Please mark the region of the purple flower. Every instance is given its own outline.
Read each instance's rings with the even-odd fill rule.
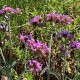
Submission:
[[[76,41],[73,41],[69,46],[70,49],[75,49],[73,48],[77,49],[80,49],[80,42]]]
[[[52,21],[52,14],[47,14],[47,19],[48,21]]]
[[[66,30],[62,30],[62,32],[61,32],[63,37],[67,38],[68,37],[70,36],[70,32],[68,30],[64,31]]]
[[[5,11],[4,10],[0,10],[0,15],[6,14],[5,13]]]
[[[21,12],[20,8],[12,9],[14,8],[8,7],[4,7],[4,8],[0,10],[0,15],[7,14],[7,13],[20,14]]]
[[[65,15],[66,23],[69,24],[74,22],[74,18],[73,20],[69,15]]]
[[[61,30],[63,31],[59,32],[57,37],[59,38],[57,39],[61,39],[62,37],[70,39],[71,37],[73,40],[74,36],[74,35],[69,32],[68,30]]]
[[[19,36],[20,41],[24,43],[24,42],[27,43],[28,47],[32,50],[32,52],[38,51],[45,55],[50,52],[50,48],[48,47],[46,43],[43,43],[39,40],[35,41],[33,37],[32,39],[32,34],[26,35],[20,34],[20,38]]]
[[[20,34],[20,38],[19,38],[21,42],[25,42],[25,37],[27,36]]]
[[[50,52],[50,49],[46,44],[42,43],[40,49],[39,49],[42,54],[45,54]]]
[[[2,9],[7,13],[15,13],[15,9],[14,9],[10,7],[6,7]]]
[[[50,50],[46,43],[42,43],[42,42],[38,40],[36,41],[32,38],[33,39],[29,39],[27,42],[28,45],[33,52],[36,51],[38,51],[42,53],[43,54],[49,53],[50,51]]]
[[[62,37],[62,33],[60,31],[57,36],[58,39],[60,40]]]
[[[29,40],[27,40],[28,47],[29,46],[33,52],[36,51],[36,44],[34,39],[33,38]]]
[[[42,24],[43,23],[42,18],[39,14],[38,16],[37,16],[30,20],[30,24],[37,25]]]
[[[39,62],[35,60],[29,60],[29,62],[30,70],[33,71],[40,72],[42,69],[42,64]]]
[[[48,21],[54,21],[55,18],[56,20],[56,15],[55,10],[53,13],[49,14],[48,13],[46,17]]]
[[[16,8],[15,13],[16,14],[21,14],[22,13],[20,8]]]
[[[32,38],[32,34],[27,35],[21,34],[19,36],[20,41],[23,42],[27,42],[28,40]]]
[[[73,23],[74,21],[74,19],[73,19],[68,15],[56,14],[55,10],[53,13],[49,14],[47,14],[47,19],[48,21],[52,21],[58,23],[64,24],[64,25]]]

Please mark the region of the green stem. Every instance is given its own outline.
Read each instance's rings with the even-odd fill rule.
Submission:
[[[52,40],[53,42],[52,37],[54,33],[54,30],[53,29],[54,23],[51,23],[51,25],[52,31],[51,29],[52,33],[51,31],[50,42],[50,46],[49,44],[50,48],[50,52],[48,58],[48,71],[47,80],[50,80],[50,72],[49,74],[50,70],[50,65],[51,53],[52,42]]]
[[[48,61],[48,73],[47,80],[50,80],[50,72],[49,74],[50,68],[50,64],[51,52],[52,40],[52,35],[54,34],[51,34],[50,43],[50,52],[48,58],[49,56]]]
[[[8,24],[9,30],[9,34],[10,46],[10,61],[12,57],[12,40],[11,31],[10,20],[10,16],[8,16],[9,20],[8,18]]]
[[[0,53],[2,57],[5,64],[6,64],[5,58],[2,52],[2,49],[0,47]]]
[[[7,24],[8,27],[7,30],[9,32],[9,36],[10,48],[10,58],[8,59],[12,60],[12,38],[11,31],[10,20],[10,16],[9,15],[5,15],[5,17]],[[13,76],[8,76],[9,80],[13,80],[10,78]]]
[[[64,53],[64,62],[63,73],[63,80],[65,80],[65,76],[66,66],[66,53]],[[66,49],[67,45],[66,42],[67,44],[67,39],[65,39],[65,48],[67,52],[67,47]]]
[[[76,72],[78,77],[78,57],[77,59],[77,67]]]
[[[77,69],[76,67],[76,72],[74,78],[74,80],[76,79],[77,76],[78,78],[78,60],[79,62],[78,56],[75,55],[76,61]],[[76,53],[75,49],[74,52]]]
[[[63,73],[63,80],[65,80],[65,76],[66,66],[65,67],[66,61],[66,53],[64,56],[64,62]]]
[[[27,56],[26,57],[27,49],[26,43],[23,45],[25,45],[24,52],[24,63],[25,61],[24,68],[24,72],[26,72],[27,68],[26,64],[26,60]]]
[[[5,17],[7,24],[8,28],[7,26],[7,31],[9,32],[9,36],[10,48],[10,61],[12,58],[12,38],[11,31],[10,20],[10,16],[9,15],[5,15]]]

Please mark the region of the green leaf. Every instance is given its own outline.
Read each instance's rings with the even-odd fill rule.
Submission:
[[[57,74],[58,73],[52,72],[48,72],[53,75],[59,80],[60,80]]]

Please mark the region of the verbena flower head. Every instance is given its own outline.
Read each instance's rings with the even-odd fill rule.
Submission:
[[[30,48],[33,52],[37,51],[37,45],[34,39],[33,38],[29,40],[27,40],[27,43]]]
[[[15,9],[14,9],[10,7],[6,7],[2,9],[6,12],[4,13],[15,13]]]
[[[12,9],[14,8],[8,7],[4,7],[4,8],[0,10],[0,15],[11,13],[14,14],[21,14],[22,13],[20,9],[21,8]]]
[[[19,36],[20,41],[24,43],[28,43],[27,44],[30,48],[32,51],[33,52],[38,51],[43,54],[45,55],[46,54],[50,52],[50,48],[48,47],[46,43],[43,43],[39,40],[35,41],[35,40],[36,39],[32,38],[32,34],[27,35],[21,34]]]
[[[36,42],[32,37],[32,39],[27,41],[28,45],[33,52],[36,51],[38,51],[45,55],[46,54],[50,52],[50,48],[48,47],[46,43],[42,43],[42,42],[38,40]]]
[[[61,30],[63,31],[59,32],[57,37],[59,38],[57,39],[61,39],[62,37],[66,38],[70,38],[68,39],[73,38],[74,38],[73,34],[71,34],[71,32],[67,30]]]
[[[69,46],[70,49],[80,49],[80,42],[78,41],[73,41]]]
[[[40,72],[42,69],[42,64],[39,62],[35,60],[29,60],[29,62],[30,70],[33,71]]]
[[[50,48],[48,47],[46,43],[41,43],[41,45],[39,49],[42,54],[45,54],[50,52]]]
[[[66,31],[64,30],[63,29],[61,33],[64,38],[65,38],[69,37],[71,33],[67,30]]]
[[[66,24],[70,24],[74,22],[74,19],[73,19],[68,15],[56,14],[55,10],[53,13],[49,14],[47,14],[47,19],[48,21],[52,21],[57,23]]]
[[[43,23],[42,18],[40,15],[37,15],[37,16],[30,20],[30,24],[35,25],[39,25]]]

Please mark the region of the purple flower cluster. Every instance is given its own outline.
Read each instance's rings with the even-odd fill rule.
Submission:
[[[36,51],[38,51],[42,53],[43,54],[49,53],[50,49],[47,45],[46,43],[42,43],[42,42],[38,40],[36,42],[32,37],[32,39],[27,41],[28,43],[29,48],[30,47],[33,52]]]
[[[75,49],[73,48],[77,49],[80,49],[80,42],[78,41],[73,41],[69,46],[70,49]]]
[[[20,34],[19,36],[19,40],[24,43],[28,43],[27,44],[33,52],[38,51],[42,53],[43,54],[49,53],[50,50],[46,43],[43,43],[39,40],[35,41],[33,37],[32,39],[32,34],[26,35]]]
[[[72,39],[74,38],[74,35],[72,34],[67,30],[62,30],[62,31],[58,33],[58,39],[61,39],[62,37]]]
[[[49,14],[47,14],[47,20],[49,21],[53,21],[57,23],[66,24],[70,24],[74,22],[74,19],[73,19],[68,15],[56,14],[55,10],[53,13]]]
[[[18,8],[14,9],[10,7],[6,7],[0,10],[0,15],[7,14],[7,13],[20,14],[22,13],[20,9],[21,8]]]
[[[30,70],[33,71],[40,72],[42,69],[42,64],[39,62],[35,60],[29,60],[29,62]]]
[[[37,25],[39,25],[43,23],[42,18],[40,15],[37,15],[37,16],[30,20],[30,24]]]

